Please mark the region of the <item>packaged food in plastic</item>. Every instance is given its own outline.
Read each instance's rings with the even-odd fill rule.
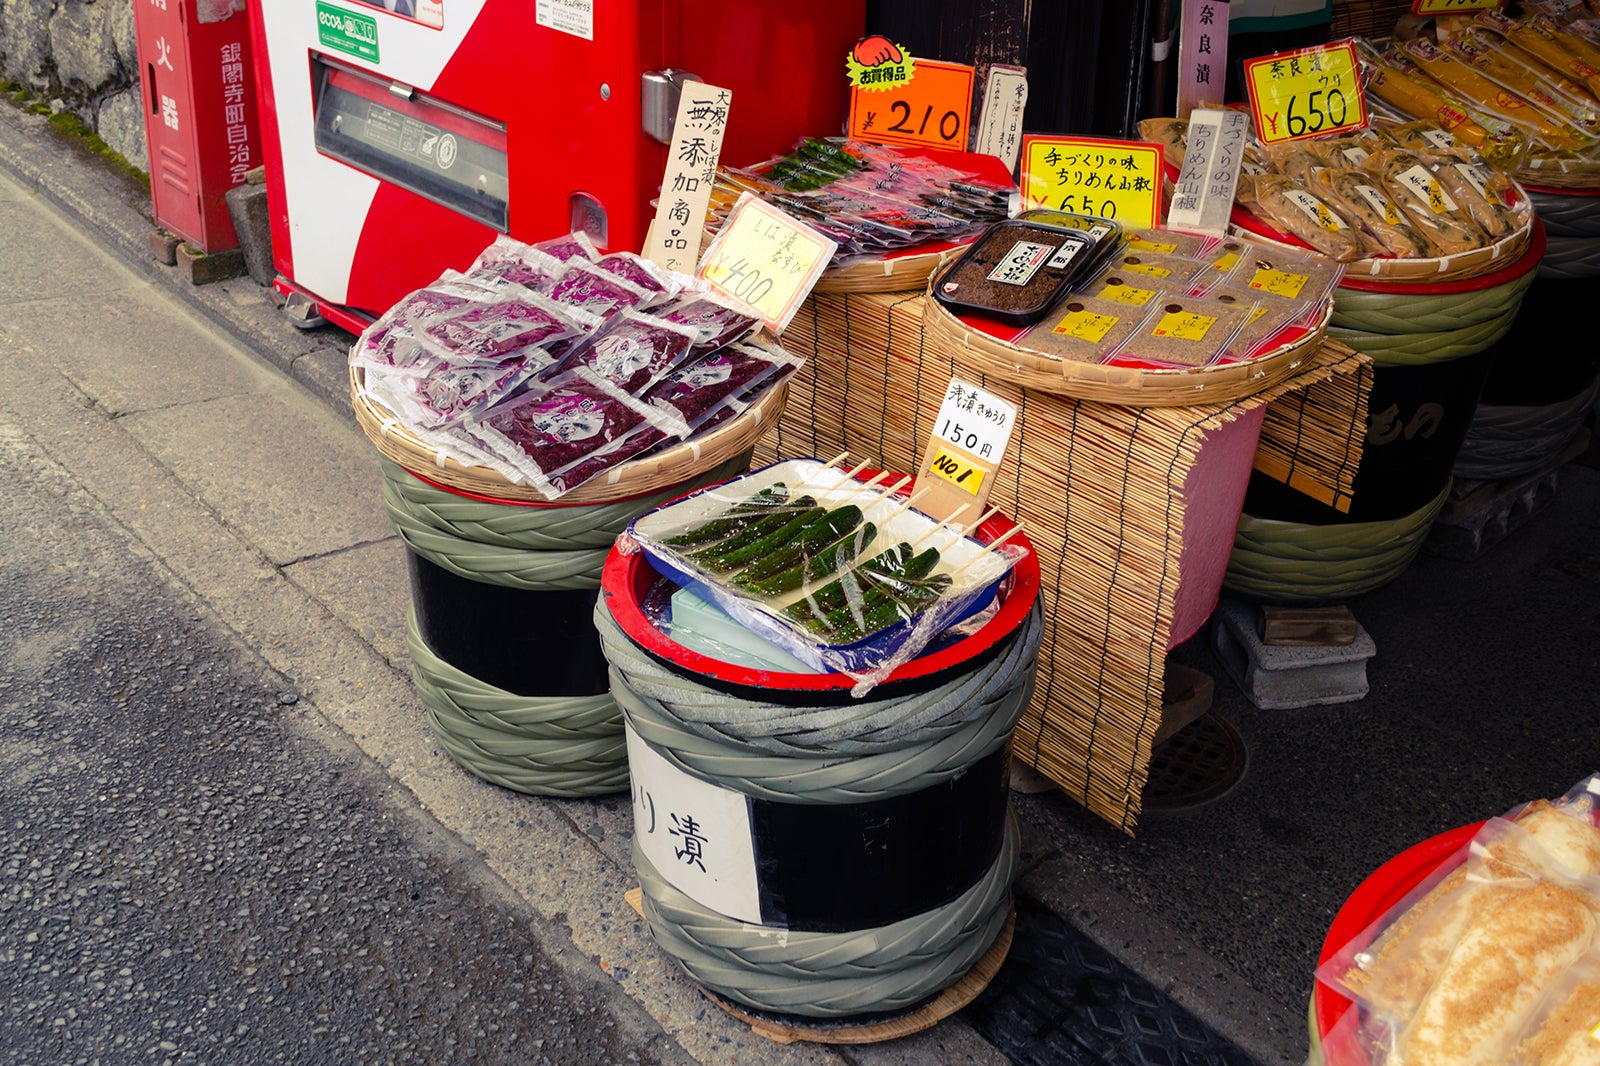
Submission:
[[[719,606],[732,617],[812,667],[877,678],[920,651],[938,633],[992,600],[998,582],[1025,552],[1006,543],[990,546],[915,511],[901,493],[910,479],[883,474],[865,483],[812,459],[786,461],[689,496],[640,517],[631,525],[627,540],[645,550],[655,568]]]
[[[1114,270],[1103,272],[1080,290],[1084,296],[1141,308],[1160,295],[1173,290],[1144,275],[1130,273],[1126,274]]]
[[[615,252],[601,256],[595,265],[600,269],[624,278],[638,287],[656,295],[650,300],[652,305],[675,297],[688,279],[683,275],[673,276],[671,272],[663,270],[651,261],[631,252]]]
[[[1592,950],[1552,985],[1533,1010],[1515,1039],[1508,1060],[1511,1066],[1591,1066],[1596,1060],[1596,1019],[1600,1019],[1600,951]]]
[[[695,328],[699,334],[694,347],[696,352],[710,351],[748,336],[758,325],[759,319],[752,310],[738,306],[714,293],[682,294],[674,301],[658,309],[654,312],[667,321]]]
[[[1499,34],[1543,63],[1562,74],[1582,83],[1596,96],[1600,96],[1600,54],[1594,54],[1594,46],[1573,35],[1557,34],[1547,21],[1537,18],[1512,19],[1496,12],[1484,11],[1476,17],[1479,24]]]
[[[1218,242],[1215,238],[1180,231],[1161,229],[1133,229],[1124,231],[1126,251],[1134,254],[1151,253],[1201,259],[1204,253]]]
[[[1398,203],[1408,212],[1413,222],[1441,255],[1450,255],[1487,246],[1490,242],[1465,209],[1450,196],[1438,176],[1422,157],[1403,149],[1388,149],[1374,154],[1366,163],[1366,171],[1382,178]]]
[[[1227,305],[1250,309],[1224,355],[1237,360],[1245,360],[1259,356],[1275,347],[1277,338],[1286,336],[1291,328],[1302,325],[1306,312],[1299,301],[1265,298],[1259,290],[1219,284],[1204,293],[1208,299]]]
[[[773,377],[791,371],[802,361],[778,345],[751,344],[727,345],[683,365],[669,373],[642,396],[645,401],[674,415],[690,430],[697,427],[729,397],[741,394]]]
[[[469,279],[499,293],[506,294],[507,287],[520,287],[547,295],[566,268],[566,262],[505,235],[501,235],[479,255],[466,274]]]
[[[600,328],[568,352],[551,374],[577,371],[594,383],[631,395],[639,395],[663,378],[684,360],[699,335],[694,329],[644,313],[624,310],[608,318]]]
[[[1542,113],[1522,96],[1499,85],[1460,57],[1447,52],[1425,38],[1416,38],[1402,45],[1405,55],[1433,79],[1483,109],[1526,130],[1543,142],[1557,148],[1569,149],[1581,146],[1588,139],[1568,124]]]
[[[1498,36],[1483,30],[1475,30],[1462,37],[1452,38],[1447,46],[1452,54],[1504,89],[1520,96],[1549,115],[1572,124],[1575,129],[1590,139],[1600,133],[1600,104],[1586,87],[1519,52]]]
[[[567,309],[538,294],[529,292],[517,299],[499,299],[472,304],[432,318],[421,330],[421,337],[433,345],[446,362],[457,362],[499,359],[526,348],[552,346],[558,342],[585,335],[586,327]]]
[[[451,364],[441,362],[409,371],[374,372],[368,376],[367,388],[372,395],[414,427],[434,429],[457,425],[485,413],[497,403],[507,398],[528,378],[535,368],[521,355],[497,361],[488,360]]]
[[[490,301],[498,298],[495,293],[458,272],[447,270],[434,282],[405,296],[364,330],[352,348],[351,361],[357,365],[379,367],[410,367],[430,357],[416,336],[429,322],[468,305]]]
[[[1150,305],[1069,294],[1051,310],[1046,317],[1027,330],[1013,342],[1018,347],[1066,360],[1094,363],[1100,363],[1137,329]]]
[[[581,260],[593,263],[599,259],[600,255],[588,234],[580,229],[564,235],[534,243],[532,247],[559,260],[566,262]]]
[[[1384,255],[1406,258],[1424,258],[1433,254],[1433,248],[1425,236],[1412,225],[1408,216],[1371,175],[1363,171],[1327,168],[1317,168],[1312,171],[1308,187],[1317,196],[1341,209],[1346,217],[1358,223]]]
[[[1318,971],[1318,979],[1356,999],[1361,1009],[1348,1011],[1325,1043],[1326,1048],[1356,1048],[1371,1065],[1501,1064],[1525,1060],[1524,1045],[1543,1031],[1552,1047],[1564,1043],[1562,1022],[1548,1026],[1554,1010],[1588,975],[1587,962],[1595,949],[1596,909],[1600,901],[1600,830],[1595,827],[1592,777],[1579,798],[1570,794],[1556,805],[1539,799],[1485,822],[1466,846],[1330,958]]]
[[[645,405],[623,398],[596,385],[579,380],[569,380],[547,391],[535,392],[501,405],[481,421],[466,424],[465,429],[490,449],[508,459],[531,484],[553,498],[563,490],[551,480],[570,467],[623,438],[640,426],[649,425],[653,416]]]
[[[1304,311],[1309,319],[1319,318],[1322,308],[1343,276],[1345,267],[1324,257],[1288,249],[1254,245],[1225,277],[1225,285],[1249,290],[1259,298],[1285,300],[1293,303]]]
[[[1136,248],[1125,248],[1110,260],[1106,270],[1126,275],[1137,275],[1155,284],[1170,288],[1184,285],[1202,273],[1209,264],[1206,259],[1148,251]]]
[[[1255,210],[1264,215],[1269,223],[1301,240],[1323,254],[1342,262],[1348,262],[1361,257],[1366,249],[1365,243],[1350,222],[1326,203],[1298,185],[1292,179],[1279,175],[1264,175],[1255,180]]]
[[[1465,208],[1468,214],[1491,241],[1511,233],[1518,223],[1497,192],[1498,185],[1492,171],[1482,164],[1446,159],[1435,163],[1434,172],[1448,193]]]
[[[1137,327],[1106,357],[1120,362],[1134,360],[1159,366],[1200,367],[1212,364],[1225,354],[1241,326],[1248,320],[1253,307],[1243,307],[1209,300],[1204,297],[1178,296],[1169,293],[1154,302]]]
[[[644,307],[653,301],[655,294],[618,275],[602,269],[596,264],[575,258],[569,261],[568,269],[551,288],[550,298],[593,314],[602,315],[621,309]]]
[[[937,275],[932,287],[933,297],[956,313],[972,312],[1015,325],[1030,325],[1039,320],[1067,289],[1086,276],[1097,242],[1088,232],[1010,219],[990,226],[959,259]]]

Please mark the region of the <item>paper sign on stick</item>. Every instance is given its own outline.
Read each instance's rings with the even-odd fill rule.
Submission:
[[[719,292],[754,308],[771,332],[780,334],[815,284],[837,248],[837,243],[755,196],[742,193],[700,265],[698,275]]]
[[[984,390],[953,378],[942,401],[917,479],[918,509],[940,521],[951,521],[962,527],[970,526],[981,515],[993,485],[993,475],[1003,459],[1017,419],[1017,407]]]
[[[1239,177],[1245,145],[1249,139],[1247,116],[1236,110],[1196,108],[1191,114],[1187,131],[1185,157],[1175,184],[1167,221],[1167,227],[1218,236],[1225,235]]]
[[[660,198],[643,255],[661,267],[684,274],[694,273],[704,234],[708,207],[724,137],[731,95],[729,90],[691,80],[682,86]]]
[[[1028,94],[1028,86],[1025,67],[993,65],[989,68],[973,151],[998,157],[1009,171],[1015,171],[1021,144],[1023,116]]]
[[[1177,119],[1187,121],[1194,108],[1205,106],[1221,106],[1224,102],[1227,66],[1230,8],[1227,0],[1193,0],[1183,5],[1179,50]]]

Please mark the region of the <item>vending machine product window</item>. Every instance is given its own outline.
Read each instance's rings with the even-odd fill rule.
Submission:
[[[505,124],[434,98],[411,87],[348,66],[324,56],[312,54],[316,150],[504,232],[509,232],[509,191]]]

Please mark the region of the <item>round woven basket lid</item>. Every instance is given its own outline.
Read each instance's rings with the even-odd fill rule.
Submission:
[[[351,404],[359,425],[381,454],[429,483],[488,500],[532,503],[545,506],[575,506],[618,501],[655,492],[682,483],[752,448],[780,418],[787,398],[789,382],[782,382],[744,411],[701,436],[692,438],[665,450],[623,463],[553,501],[531,486],[514,483],[492,468],[463,464],[445,456],[409,432],[393,414],[366,394],[362,368],[350,367]]]
[[[1325,339],[1334,306],[1329,299],[1317,324],[1305,334],[1249,361],[1197,368],[1153,368],[1112,365],[1063,359],[1021,348],[956,315],[931,296],[931,281],[924,303],[924,325],[929,346],[978,371],[1016,385],[1077,399],[1130,407],[1198,406],[1229,403],[1257,394],[1277,384],[1301,368]]]

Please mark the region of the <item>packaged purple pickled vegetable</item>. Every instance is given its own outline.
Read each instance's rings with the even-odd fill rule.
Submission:
[[[741,394],[775,375],[796,367],[799,361],[785,350],[775,347],[770,349],[748,344],[734,344],[713,352],[672,372],[643,396],[646,401],[672,413],[691,429],[697,428],[728,398]]]
[[[659,381],[685,359],[697,337],[692,328],[633,311],[624,311],[611,318],[583,344],[574,348],[561,365],[561,371],[576,369],[629,395],[639,395]]]
[[[673,302],[656,310],[657,316],[667,321],[692,327],[700,333],[691,354],[708,352],[745,337],[757,326],[758,318],[752,311],[737,307],[713,294],[683,295]]]
[[[652,293],[617,275],[601,269],[594,264],[578,260],[571,260],[567,270],[551,289],[550,297],[558,302],[579,308],[592,314],[605,315],[614,311],[643,306],[651,301]]]
[[[654,299],[658,301],[669,298],[677,293],[683,287],[671,275],[649,260],[630,252],[617,252],[602,256],[596,264],[600,269],[618,276],[655,295]]]
[[[495,298],[492,292],[458,272],[448,271],[435,282],[404,297],[363,331],[352,350],[351,360],[358,365],[409,368],[426,359],[426,352],[417,341],[420,332],[433,320],[471,305],[487,302]]]
[[[579,261],[595,262],[601,257],[586,232],[579,230],[562,236],[535,243],[531,247],[564,262]]]
[[[582,334],[584,330],[567,310],[534,293],[528,293],[518,299],[478,304],[436,319],[423,330],[423,338],[444,350],[450,362],[497,359],[531,346],[550,345]]]
[[[604,449],[650,421],[650,416],[636,404],[584,381],[570,381],[548,392],[530,394],[524,399],[514,400],[490,413],[483,421],[469,424],[469,431],[493,449],[510,458],[537,485],[547,485],[550,475]]]
[[[440,366],[421,376],[405,376],[412,400],[421,411],[416,424],[429,429],[453,425],[481,415],[513,392],[530,372],[526,360],[515,357],[498,362],[484,362],[453,366]]]

